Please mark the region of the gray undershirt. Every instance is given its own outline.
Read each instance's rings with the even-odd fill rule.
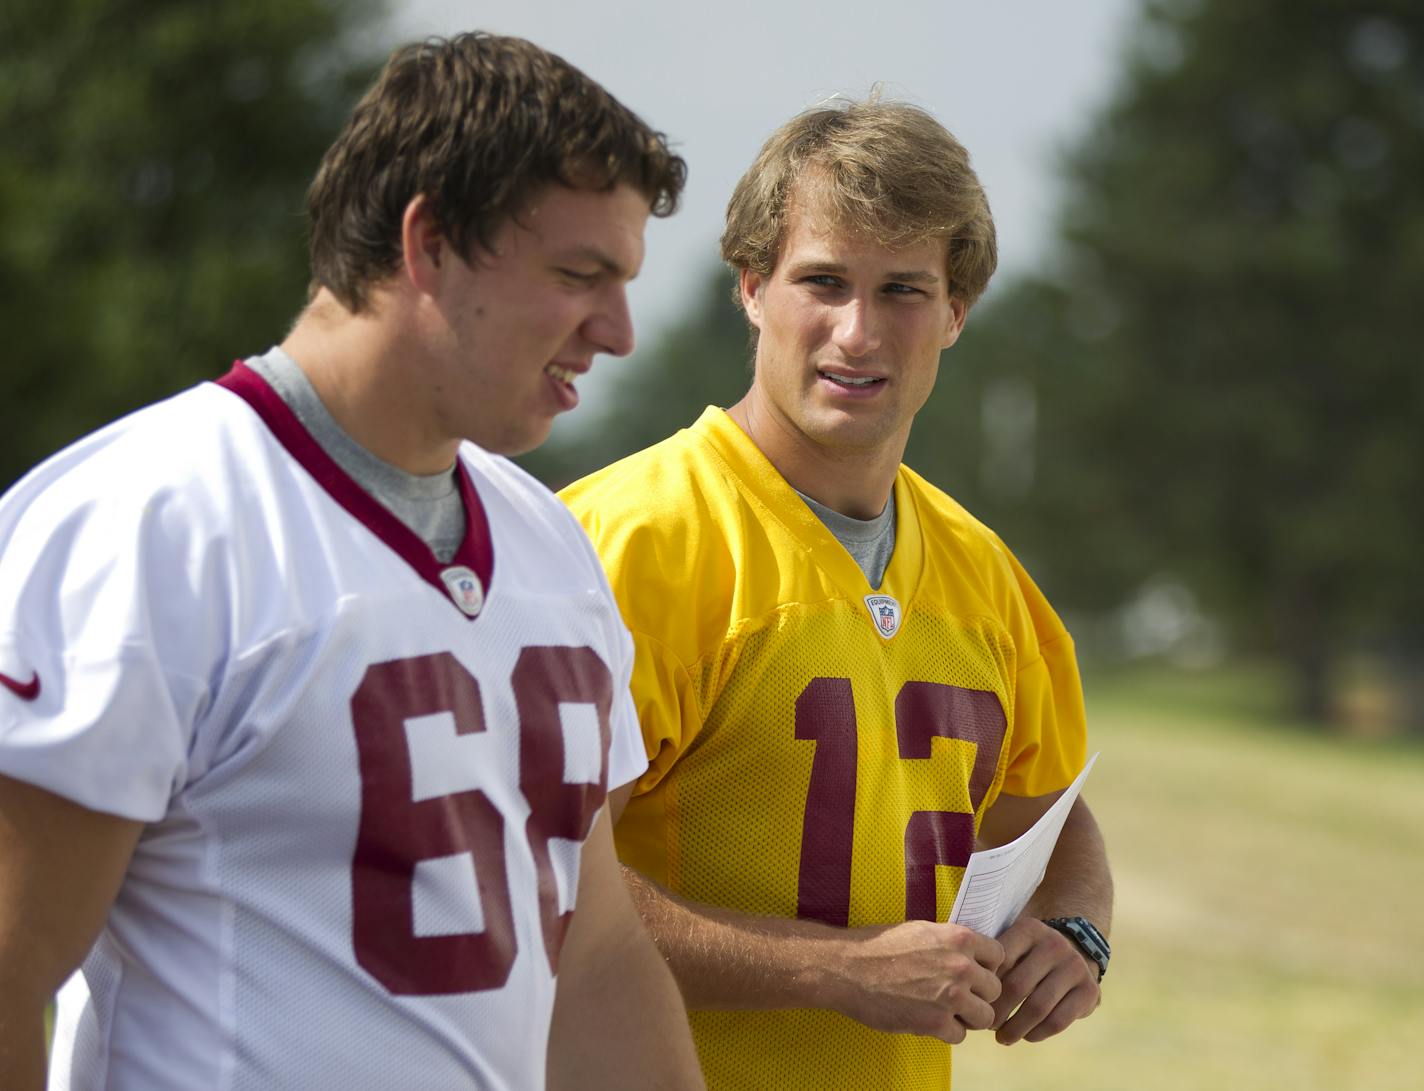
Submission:
[[[884,510],[872,520],[861,520],[846,516],[801,493],[797,493],[860,567],[872,589],[879,589],[893,552],[895,543],[895,499],[893,489]]]
[[[267,354],[244,361],[274,389],[320,446],[354,480],[424,541],[441,562],[448,562],[460,546],[466,532],[466,517],[454,468],[431,475],[413,475],[382,460],[357,443],[334,420],[298,364],[280,348],[272,348]]]

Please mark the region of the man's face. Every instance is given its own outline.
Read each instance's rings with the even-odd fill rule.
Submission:
[[[759,331],[754,383],[762,404],[793,434],[835,452],[858,450],[900,457],[914,417],[933,389],[941,350],[953,344],[963,325],[965,307],[949,295],[946,270],[946,241],[933,239],[891,250],[854,231],[825,226],[812,207],[807,214],[794,206],[775,268],[766,278],[744,270],[740,286],[747,314]]]
[[[555,416],[577,405],[576,378],[590,369],[595,354],[627,355],[635,344],[625,288],[642,264],[649,200],[625,184],[607,192],[573,189],[553,183],[517,219],[506,222],[495,238],[492,254],[478,249],[467,263],[447,247],[433,298],[439,314],[435,412],[446,434],[471,439],[491,451],[514,455],[534,448],[546,438]]]

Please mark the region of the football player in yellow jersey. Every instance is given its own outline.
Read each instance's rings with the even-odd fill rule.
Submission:
[[[635,785],[616,831],[626,876],[645,920],[681,984],[710,1088],[946,1088],[951,1044],[988,1029],[1004,1044],[1050,1038],[1098,1007],[1113,888],[1102,840],[1085,802],[1076,802],[1030,908],[998,938],[946,922],[965,864],[976,845],[1005,843],[1029,828],[1073,779],[1086,757],[1084,713],[1072,641],[1047,602],[998,537],[901,462],[913,420],[934,386],[941,352],[955,343],[996,262],[994,223],[964,149],[925,111],[875,100],[814,109],[772,135],[730,200],[722,249],[756,339],[754,380],[731,410],[709,409],[688,430],[572,485],[564,495],[597,544],[636,645],[633,690],[652,767]]]

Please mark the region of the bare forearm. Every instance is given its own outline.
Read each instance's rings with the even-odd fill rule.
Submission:
[[[1113,903],[1113,885],[1103,838],[1095,819],[1083,800],[1079,799],[1070,811],[1043,879],[1028,908],[1031,914],[1039,918],[1084,916],[1106,935],[1110,932]]]
[[[967,1029],[989,1026],[999,985],[994,972],[1004,954],[998,942],[959,926],[918,920],[892,925],[843,929],[808,921],[761,916],[685,901],[625,867],[624,876],[645,924],[673,971],[690,1008],[733,1010],[816,1008],[835,1011],[878,1030],[936,1036],[948,1042],[961,1042]]]
[[[28,1005],[22,1008],[6,999],[0,1009],[0,1071],[5,1073],[5,1087],[14,1091],[42,1091],[45,1084],[46,1059],[44,1045],[44,1022],[42,1006]]]
[[[607,964],[575,993],[561,987],[556,1003],[547,1078],[548,1091],[611,1091],[634,1086],[655,1089],[689,1089],[702,1087],[699,1067],[687,1028],[684,1004],[673,978],[645,934],[640,943],[608,944]]]
[[[559,975],[549,1044],[547,1086],[552,1091],[616,1091],[634,1086],[659,1091],[700,1091],[704,1084],[678,987],[634,910],[615,858],[607,815],[601,817],[586,846],[576,909],[560,956]]]
[[[845,932],[816,922],[760,916],[684,901],[626,866],[622,874],[639,913],[678,982],[689,1009],[762,1010],[827,1006],[832,992],[827,969],[837,956],[836,946],[844,941]]]
[[[0,776],[0,1071],[5,1089],[39,1090],[45,1082],[44,1011],[55,991],[79,964],[101,928],[142,829],[143,824],[88,810],[29,784]]]

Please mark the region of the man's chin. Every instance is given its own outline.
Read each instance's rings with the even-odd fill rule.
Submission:
[[[893,440],[893,431],[879,414],[864,414],[838,409],[828,409],[815,415],[814,419],[807,422],[805,431],[814,441],[827,448],[851,450],[874,450]]]
[[[483,443],[477,438],[472,437],[474,441],[489,452],[511,458],[527,454],[544,444],[550,436],[553,424],[553,418],[544,418],[539,420],[529,422],[520,428],[511,427],[496,437],[489,443]]]

